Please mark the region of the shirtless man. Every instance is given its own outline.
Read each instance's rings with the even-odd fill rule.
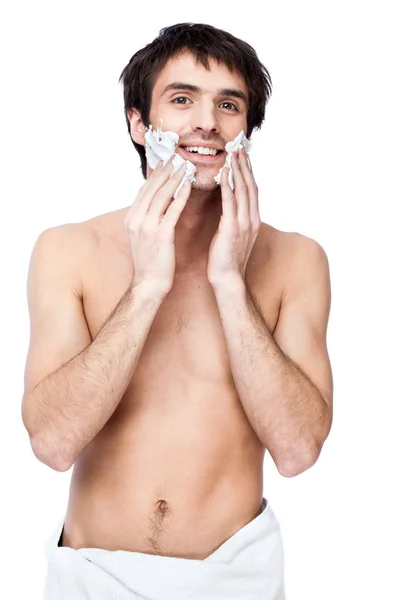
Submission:
[[[31,325],[22,412],[36,458],[58,472],[73,468],[68,509],[54,545],[92,567],[95,559],[87,554],[92,549],[103,549],[106,556],[119,549],[125,556],[187,559],[175,564],[206,564],[205,559],[259,519],[263,509],[263,457],[267,449],[282,476],[292,477],[311,467],[318,457],[332,422],[332,376],[326,345],[330,298],[329,268],[325,253],[317,242],[301,234],[283,232],[259,220],[257,185],[243,153],[233,160],[234,193],[230,189],[225,168],[220,186],[213,179],[226,160],[225,144],[242,130],[249,137],[255,125],[254,110],[263,117],[268,86],[258,92],[265,104],[254,108],[254,77],[237,67],[230,71],[227,61],[241,53],[261,73],[260,64],[242,41],[214,27],[184,24],[172,27],[134,57],[124,71],[125,110],[132,139],[141,156],[145,182],[131,205],[86,221],[51,228],[40,234],[32,253],[28,278],[28,297]],[[171,162],[150,169],[144,156],[146,126],[156,128],[161,118],[164,130],[179,133],[178,153],[196,166],[196,183],[187,182],[174,200],[174,193],[183,176],[182,169],[173,175]],[[148,113],[131,91],[141,69],[154,70]],[[197,59],[196,39],[208,40],[209,70]],[[200,147],[219,149],[215,158],[183,149]],[[100,595],[95,598],[137,598],[141,592],[126,585],[132,595]],[[242,595],[246,598],[284,598],[283,583],[279,582],[280,595]],[[87,598],[80,581],[70,598]],[[49,598],[64,598],[53,581]],[[226,61],[216,61],[225,40]],[[101,581],[105,570],[99,570],[91,581]],[[170,598],[165,586],[161,595],[148,597]],[[171,598],[189,597],[174,590]],[[214,586],[211,573],[203,577]],[[147,573],[148,586],[155,575]]]

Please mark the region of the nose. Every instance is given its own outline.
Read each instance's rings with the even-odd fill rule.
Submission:
[[[203,102],[198,104],[195,111],[193,111],[192,130],[195,131],[202,131],[207,133],[211,132],[215,133],[219,133],[219,125],[216,112],[216,108],[212,102]]]

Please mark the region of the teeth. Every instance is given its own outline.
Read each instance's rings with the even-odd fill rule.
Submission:
[[[186,151],[192,152],[196,152],[203,155],[210,155],[214,156],[217,154],[217,150],[215,149],[208,148],[204,147],[184,147]]]

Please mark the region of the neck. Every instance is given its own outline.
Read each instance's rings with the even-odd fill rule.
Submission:
[[[180,216],[175,228],[175,236],[176,268],[185,270],[196,269],[206,266],[208,258],[210,244],[218,228],[222,212],[222,208],[221,193],[219,188],[209,191],[193,190]]]

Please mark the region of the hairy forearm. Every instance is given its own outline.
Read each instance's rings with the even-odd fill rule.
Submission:
[[[238,281],[229,285],[221,286],[215,292],[227,346],[234,381],[242,404],[250,423],[261,442],[270,453],[281,474],[301,472],[313,464],[317,458],[321,447],[321,440],[325,439],[329,421],[327,405],[316,387],[293,361],[283,353],[271,334],[258,306],[244,282]]]
[[[71,466],[84,448],[97,434],[107,422],[120,402],[133,375],[154,318],[164,298],[144,284],[136,287],[130,285],[108,318],[91,344],[70,361],[49,375],[32,390],[24,400],[24,421],[30,435],[33,449],[39,460],[58,470],[66,470]]]

